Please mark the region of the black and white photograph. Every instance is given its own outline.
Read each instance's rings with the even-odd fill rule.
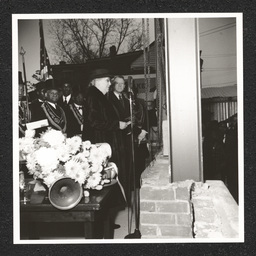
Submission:
[[[14,244],[167,243],[219,243],[226,242],[239,243],[244,242],[244,155],[243,56],[243,13],[204,13],[70,14],[12,14],[12,27],[13,80],[12,89],[13,123],[13,213],[14,227],[13,240]]]

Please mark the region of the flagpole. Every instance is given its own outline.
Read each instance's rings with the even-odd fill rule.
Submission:
[[[22,56],[23,70],[24,77],[25,89],[26,102],[25,119],[25,123],[28,123],[30,120],[29,103],[28,91],[27,86],[26,72],[25,63],[25,58],[24,56],[26,52],[25,51],[23,47],[21,47],[20,55]]]
[[[42,36],[43,42],[44,48],[43,46],[44,56],[43,54],[44,58],[44,63],[46,67],[46,50],[45,46],[44,33],[43,24],[43,20],[40,20],[42,28]],[[47,80],[48,78],[48,73],[47,71],[45,78],[44,76],[44,80]]]
[[[52,76],[50,75],[51,71],[50,64],[48,54],[45,46],[45,42],[43,26],[43,20],[41,19],[39,19],[39,26],[40,44],[40,72],[42,80],[44,81],[50,78]]]

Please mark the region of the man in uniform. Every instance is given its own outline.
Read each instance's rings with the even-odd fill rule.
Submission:
[[[68,105],[70,109],[70,110],[67,114],[66,112],[67,122],[67,137],[71,137],[77,135],[82,135],[83,127],[83,123],[84,103],[84,97],[81,91],[74,91],[72,99],[72,102]]]
[[[45,84],[45,102],[42,103],[41,108],[36,111],[33,116],[32,122],[47,119],[50,127],[54,128],[53,129],[62,131],[64,134],[66,131],[67,125],[66,116],[64,111],[57,103],[59,99],[59,90],[54,83],[54,79],[49,79],[44,82]],[[36,134],[38,137],[39,133],[39,129],[41,133],[42,132],[44,131],[48,128],[46,127],[38,129],[37,128]]]

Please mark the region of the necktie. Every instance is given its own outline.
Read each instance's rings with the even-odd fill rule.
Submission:
[[[121,94],[119,95],[119,99],[121,103],[121,104],[123,107],[124,109],[124,101]]]
[[[67,105],[67,97],[65,97],[64,104]]]
[[[76,107],[78,108],[78,110],[82,110],[82,106]]]

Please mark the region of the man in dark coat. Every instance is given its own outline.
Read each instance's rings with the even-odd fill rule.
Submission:
[[[119,121],[128,122],[126,121],[130,120],[129,101],[125,96],[123,93],[125,86],[125,82],[123,76],[116,76],[112,79],[113,83],[111,87],[111,89],[107,96],[109,100],[112,104],[113,106]],[[124,168],[125,168],[122,179],[123,179],[123,185],[125,192],[128,204],[129,204],[130,200],[130,179],[129,177],[131,172],[130,171],[129,161],[131,154],[130,145],[128,141],[130,137],[126,135],[130,132],[130,126],[125,129],[122,130],[120,134],[122,136],[122,140],[124,145],[125,154],[123,159],[122,159],[125,164]]]
[[[225,150],[226,164],[227,182],[227,186],[230,192],[236,201],[238,203],[239,203],[238,188],[239,181],[238,180],[238,134],[237,117],[237,113],[229,118],[229,128],[226,133]]]
[[[124,94],[125,84],[124,77],[122,76],[115,76],[113,79],[113,81],[112,90],[110,91],[108,95],[109,99],[114,106],[119,118],[119,120],[124,121],[126,121],[130,119],[129,101]]]
[[[50,127],[56,130],[60,130],[65,134],[67,125],[66,116],[63,109],[59,106],[57,104],[59,97],[59,90],[55,85],[53,79],[49,79],[45,81],[46,94],[45,92],[45,101],[33,116],[32,122],[47,119]],[[43,127],[36,130],[36,136],[39,136],[39,134],[47,129],[47,127]]]
[[[66,113],[67,109],[69,112],[69,104],[73,103],[72,92],[73,94],[73,89],[72,84],[68,82],[64,82],[61,87],[61,90],[62,94],[59,98],[58,100],[58,104],[65,112]]]
[[[93,143],[102,143],[104,142],[109,143],[112,149],[112,156],[110,160],[116,164],[118,168],[118,177],[121,184],[125,187],[125,173],[124,175],[125,167],[125,152],[123,139],[121,130],[125,129],[129,124],[129,122],[120,121],[112,105],[109,101],[105,95],[108,91],[111,84],[110,81],[110,75],[107,69],[97,69],[92,73],[91,78],[91,84],[88,90],[85,103],[84,122],[82,138],[84,140],[89,140]]]
[[[146,143],[145,144],[146,128],[145,109],[142,104],[140,104],[137,98],[133,97],[132,101],[133,115],[133,142],[134,158],[134,163],[132,157],[132,146],[131,129],[131,125],[122,131],[123,139],[125,143],[126,157],[126,178],[125,178],[127,185],[125,186],[127,198],[129,203],[132,196],[131,191],[133,191],[133,164],[135,165],[135,187],[140,189],[140,177],[145,168],[145,160],[148,155],[148,151]],[[125,93],[125,80],[123,76],[119,75],[113,78],[113,83],[112,88],[108,95],[109,99],[113,105],[116,112],[120,121],[126,121],[131,120],[130,107],[130,103]]]

